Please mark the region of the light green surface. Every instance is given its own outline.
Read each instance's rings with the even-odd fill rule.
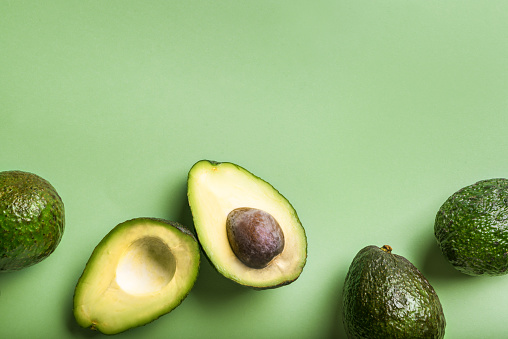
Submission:
[[[118,338],[344,338],[343,326],[338,320],[340,293],[349,264],[357,251],[366,245],[391,245],[396,253],[407,257],[427,276],[441,298],[447,321],[446,338],[500,338],[507,334],[504,316],[508,310],[508,277],[474,278],[459,274],[442,258],[433,236],[434,215],[446,198],[456,190],[483,178],[508,177],[508,2],[504,1],[335,1],[84,1],[0,1],[0,170],[27,170],[48,179],[59,192],[66,206],[66,229],[61,243],[51,258],[21,272],[0,274],[0,336],[7,338],[82,338],[92,335],[77,326],[72,316],[72,295],[76,283],[94,247],[118,223],[137,216],[162,217],[191,225],[186,196],[186,173],[198,159],[236,162],[272,184],[294,205],[308,236],[308,262],[299,280],[277,290],[253,291],[236,285],[214,272],[204,260],[195,286],[186,300],[173,312],[148,325],[120,334]]]

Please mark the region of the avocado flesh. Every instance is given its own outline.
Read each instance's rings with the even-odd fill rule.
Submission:
[[[307,244],[305,232],[294,209],[288,201],[276,190],[271,185],[239,166],[231,163],[223,163],[203,160],[196,163],[189,172],[188,179],[188,197],[196,232],[200,243],[209,260],[219,273],[240,284],[258,289],[272,288],[288,284],[297,279],[305,266],[307,254]],[[263,268],[253,268],[246,265],[236,256],[231,247],[227,237],[226,222],[229,213],[235,209],[246,207],[260,209],[272,215],[278,223],[283,232],[285,241],[283,251],[275,257]]]
[[[191,290],[197,277],[200,260],[199,247],[193,235],[179,224],[159,219],[145,218],[137,218],[119,224],[99,243],[93,252],[76,286],[74,298],[74,315],[79,325],[97,330],[105,334],[113,334],[146,324],[169,312],[179,305]]]
[[[508,274],[508,180],[503,178],[483,180],[459,190],[447,199],[440,208],[436,216],[434,228],[435,236],[442,253],[455,268],[463,273],[474,276],[484,275],[489,276],[496,276]]]
[[[5,171],[0,173],[0,271],[6,272],[19,270],[38,263],[46,258],[55,251],[63,236],[65,225],[65,214],[62,200],[53,186],[46,180],[35,174],[21,171]]]
[[[374,246],[368,246],[359,251],[352,262],[346,277],[343,292],[343,320],[348,338],[391,338],[395,339],[420,338],[443,338],[446,324],[444,315],[440,301],[432,286],[416,267],[404,257],[391,253],[391,247],[385,245],[381,248]]]

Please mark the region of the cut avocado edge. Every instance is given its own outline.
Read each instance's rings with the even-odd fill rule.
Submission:
[[[201,248],[207,259],[215,270],[225,277],[232,280],[241,285],[257,289],[271,289],[287,285],[295,281],[300,275],[306,263],[307,257],[307,239],[305,231],[295,210],[286,198],[269,183],[240,166],[230,162],[222,162],[206,160],[200,160],[191,167],[188,176],[188,199],[194,223],[194,228]],[[240,207],[258,208],[270,213],[278,220],[288,237],[285,247],[282,253],[269,264],[270,268],[251,269],[238,260],[232,251],[227,240],[225,225],[225,218],[230,211]],[[211,229],[215,226],[219,227],[215,232]]]
[[[156,218],[136,218],[121,223],[111,230],[94,249],[75,288],[73,313],[77,323],[82,327],[97,330],[104,334],[114,334],[147,324],[168,313],[180,305],[190,292],[198,276],[200,261],[199,246],[194,236],[183,226],[175,222]],[[145,266],[138,263],[147,261],[155,264],[155,270],[143,270]],[[133,268],[135,272],[144,274],[136,276],[132,274]],[[141,283],[136,284],[136,278],[140,276]],[[135,270],[141,266],[141,272]],[[139,255],[146,255],[138,260]],[[154,280],[147,280],[149,275]],[[135,232],[140,232],[138,237]]]

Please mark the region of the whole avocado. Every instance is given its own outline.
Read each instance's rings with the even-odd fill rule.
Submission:
[[[343,292],[343,320],[348,338],[376,339],[381,338],[401,339],[416,338],[444,338],[446,323],[441,303],[435,291],[428,281],[414,265],[404,257],[391,253],[392,248],[385,244],[382,248],[375,246],[367,246],[360,250],[353,260],[346,277]]]
[[[39,176],[31,173],[20,171],[2,171],[0,175],[0,271],[6,272],[19,270],[37,263],[48,257],[54,251],[61,240],[64,231],[65,217],[63,202],[53,186],[47,181]]]
[[[438,244],[444,255],[455,268],[468,275],[477,276],[483,275],[490,276],[498,276],[508,273],[508,180],[503,178],[495,178],[480,181],[459,190],[449,197],[440,208],[435,219],[434,231]]]

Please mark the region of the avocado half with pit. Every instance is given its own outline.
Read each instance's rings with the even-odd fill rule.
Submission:
[[[232,163],[201,160],[192,167],[188,175],[188,198],[196,233],[200,244],[208,259],[218,272],[237,283],[257,289],[273,288],[289,284],[299,277],[305,265],[307,256],[307,244],[306,235],[295,210],[286,198],[268,183],[241,167]]]
[[[137,218],[119,224],[107,234],[94,250],[76,286],[74,297],[74,316],[79,325],[108,334],[115,334],[131,328],[147,324],[177,307],[189,293],[197,278],[200,261],[199,245],[192,234],[178,223],[154,218]]]

